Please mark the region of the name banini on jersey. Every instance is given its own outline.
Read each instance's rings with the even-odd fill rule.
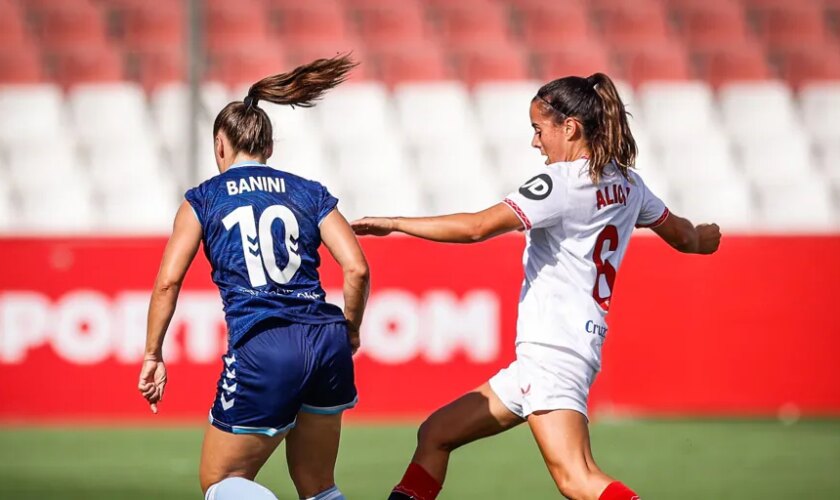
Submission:
[[[517,343],[526,342],[540,343],[568,349],[582,357],[596,369],[600,369],[602,346],[607,334],[606,316],[609,309],[614,283],[634,227],[654,227],[664,222],[669,213],[663,202],[648,189],[639,175],[631,171],[627,179],[612,165],[608,166],[597,185],[590,179],[586,159],[550,164],[503,200],[518,216],[526,229],[527,243],[523,258],[525,277],[521,291],[517,324]]]

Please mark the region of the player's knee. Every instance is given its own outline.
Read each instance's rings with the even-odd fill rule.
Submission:
[[[199,476],[199,481],[201,490],[203,494],[206,494],[209,488],[214,484],[221,482],[224,478],[220,477],[200,471]]]
[[[248,477],[248,475],[242,472],[225,472],[208,470],[210,469],[203,467],[199,471],[199,481],[202,492],[206,494],[207,490],[213,485],[221,482],[226,479],[235,478],[242,478],[250,480],[255,479],[252,477]]]
[[[562,474],[562,475],[554,477],[558,489],[564,497],[573,500],[582,500],[586,498],[586,484],[584,479],[567,474]]]
[[[431,449],[448,452],[453,450],[458,446],[445,426],[436,421],[433,416],[423,422],[418,430],[417,436],[418,448]]]
[[[590,492],[594,472],[589,470],[585,464],[565,464],[551,461],[548,464],[551,474],[559,491],[566,497],[574,500],[591,498]]]

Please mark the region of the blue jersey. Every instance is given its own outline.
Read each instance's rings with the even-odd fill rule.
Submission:
[[[225,312],[230,344],[235,345],[256,323],[269,318],[282,318],[296,323],[321,324],[344,321],[342,309],[325,301],[325,293],[321,286],[318,271],[320,261],[318,250],[321,243],[319,224],[337,206],[337,200],[321,184],[253,162],[235,164],[224,172],[187,191],[185,197],[193,208],[203,230],[204,251],[212,267],[212,279],[219,288]]]

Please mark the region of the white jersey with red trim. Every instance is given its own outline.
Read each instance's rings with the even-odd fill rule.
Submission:
[[[517,325],[517,343],[528,342],[544,344],[569,349],[584,359],[596,370],[600,369],[601,349],[607,333],[606,317],[617,272],[622,261],[634,227],[653,227],[664,222],[669,213],[663,202],[648,189],[639,175],[631,171],[627,179],[613,166],[608,166],[597,185],[589,177],[586,158],[574,161],[551,164],[503,200],[519,217],[526,229],[527,244],[523,259],[525,278],[521,292]]]

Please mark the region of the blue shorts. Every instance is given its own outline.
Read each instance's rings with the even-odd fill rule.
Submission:
[[[245,336],[222,357],[223,366],[214,403],[210,412],[210,422],[219,429],[237,434],[260,434],[272,436],[294,428],[298,411],[322,414],[336,414],[353,407],[357,401],[357,393],[354,381],[354,366],[345,323],[311,324],[292,323],[284,320],[270,320],[259,325]]]

